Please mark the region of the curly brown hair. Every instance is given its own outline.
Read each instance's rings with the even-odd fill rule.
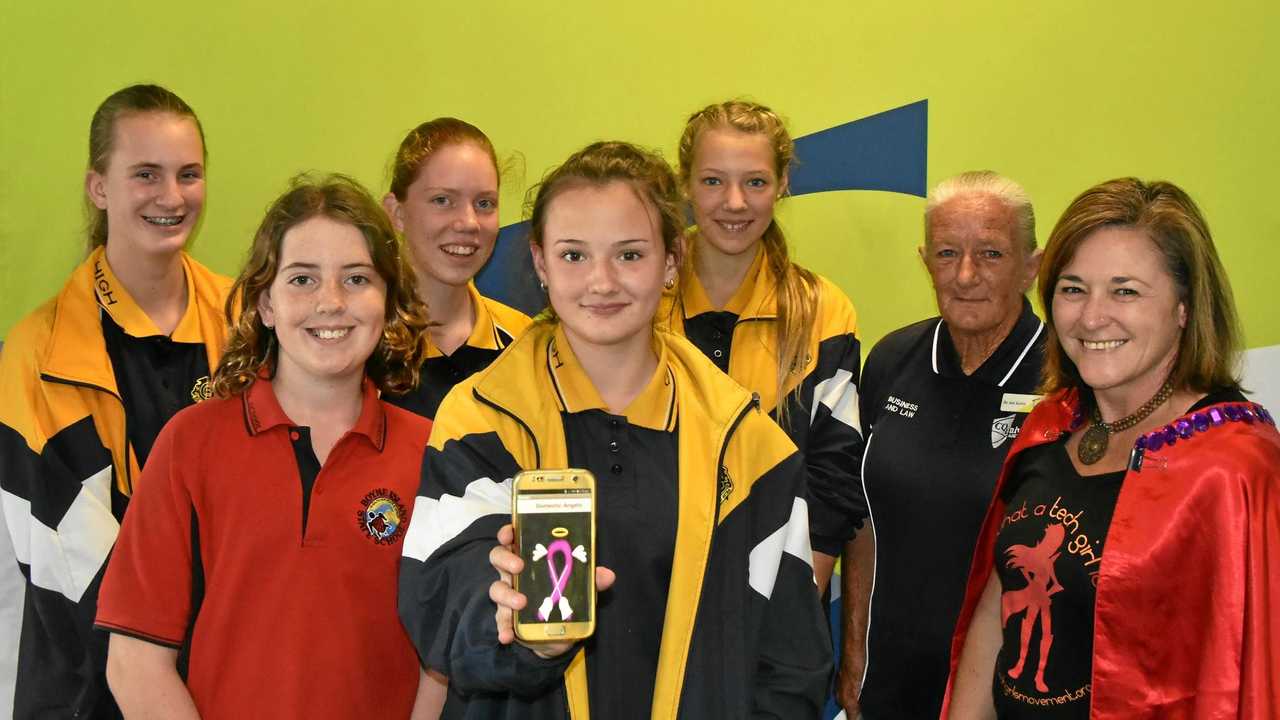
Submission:
[[[1239,386],[1240,330],[1229,280],[1219,258],[1206,221],[1194,201],[1179,187],[1167,181],[1145,182],[1133,177],[1110,180],[1090,188],[1073,200],[1053,229],[1045,250],[1038,281],[1048,332],[1043,371],[1043,391],[1084,387],[1077,367],[1066,355],[1055,331],[1053,304],[1058,279],[1085,240],[1098,230],[1107,227],[1125,227],[1143,231],[1158,248],[1186,310],[1187,321],[1179,339],[1176,358],[1169,378],[1174,389],[1207,392]]]
[[[265,326],[258,313],[259,300],[276,278],[284,235],[292,228],[318,215],[356,227],[366,239],[375,270],[386,284],[385,324],[381,339],[365,366],[366,375],[385,393],[401,394],[415,388],[427,350],[428,309],[415,294],[416,279],[388,218],[373,197],[356,180],[338,173],[319,177],[303,174],[292,179],[289,189],[270,206],[255,235],[247,262],[233,285],[224,310],[231,330],[226,350],[213,377],[213,392],[221,398],[245,391],[265,368],[273,377],[278,353],[274,332]]]
[[[546,215],[550,203],[563,191],[586,185],[602,186],[612,182],[625,182],[646,205],[655,209],[659,217],[661,236],[665,250],[679,262],[683,254],[685,222],[680,191],[673,170],[661,155],[623,141],[603,141],[594,143],[571,155],[565,162],[551,170],[538,185],[531,189],[526,204],[526,215],[529,219],[529,242],[541,248],[544,240]],[[553,318],[554,314],[549,307],[539,318]]]

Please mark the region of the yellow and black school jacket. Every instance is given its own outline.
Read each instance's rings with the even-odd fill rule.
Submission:
[[[856,313],[850,299],[831,281],[818,275],[818,298],[814,324],[810,331],[803,369],[788,376],[782,390],[784,401],[780,405],[777,384],[777,334],[776,283],[766,264],[763,251],[759,251],[743,282],[723,310],[736,315],[729,342],[718,341],[707,332],[692,332],[692,326],[716,312],[695,273],[689,272],[678,293],[665,295],[658,321],[690,339],[709,356],[723,364],[716,352],[728,353],[727,373],[738,383],[759,395],[761,407],[778,421],[804,456],[812,547],[829,555],[840,555],[845,542],[853,536],[856,521],[866,515],[860,489],[860,466],[864,442],[859,415],[858,391],[860,356]]]
[[[402,395],[383,395],[384,401],[433,420],[441,401],[455,385],[488,365],[527,328],[531,321],[525,314],[498,301],[480,294],[472,281],[467,286],[471,305],[475,310],[475,320],[470,337],[450,355],[446,355],[433,343],[429,342],[427,356],[420,369],[418,387]]]
[[[675,386],[674,429],[678,442],[679,505],[675,546],[651,711],[652,718],[817,718],[824,704],[831,667],[831,645],[813,579],[801,461],[792,443],[759,408],[757,399],[719,371],[691,343],[666,331],[655,331],[655,341]],[[424,458],[422,484],[405,540],[400,577],[400,615],[424,663],[451,679],[444,718],[588,718],[589,708],[585,652],[579,647],[552,661],[542,660],[520,644],[499,645],[489,587],[497,577],[488,560],[499,527],[511,521],[511,479],[519,470],[567,466],[563,404],[552,381],[555,322],[535,324],[488,368],[456,387],[441,405]]]
[[[126,327],[151,323],[113,275],[100,247],[76,268],[60,292],[12,328],[0,355],[0,498],[18,563],[26,581],[26,598],[16,682],[15,717],[115,717],[116,711],[105,682],[106,634],[92,630],[101,575],[117,535],[125,504],[141,468],[127,438],[125,414],[103,335],[100,312],[110,302],[114,318]],[[212,272],[184,253],[182,259],[188,292],[188,308],[171,336],[176,341],[205,344],[210,369],[217,366],[227,334],[222,312],[231,280]]]

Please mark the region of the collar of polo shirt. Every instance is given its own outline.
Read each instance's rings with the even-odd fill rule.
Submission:
[[[1043,323],[1034,313],[1030,303],[1024,296],[1020,315],[1012,330],[991,355],[970,377],[999,387],[1003,386],[1026,359],[1044,329]],[[934,372],[945,377],[965,377],[957,351],[943,320],[939,318],[933,330],[932,345],[932,367]]]
[[[610,412],[574,354],[561,326],[557,326],[553,339],[547,346],[547,365],[560,408],[566,412],[573,413],[596,409]],[[646,386],[622,413],[629,423],[660,431],[670,431],[674,429],[676,413],[676,398],[675,377],[669,366],[664,345],[655,340],[654,347],[659,356],[655,372]]]

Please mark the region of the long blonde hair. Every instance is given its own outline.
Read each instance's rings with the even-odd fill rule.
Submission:
[[[775,282],[776,296],[777,395],[779,408],[784,401],[783,392],[789,374],[802,372],[809,362],[808,349],[818,307],[819,283],[816,275],[792,261],[784,233],[775,216],[762,236],[766,264]],[[794,158],[794,143],[781,118],[767,106],[741,100],[732,100],[708,106],[690,115],[679,144],[679,170],[682,188],[689,188],[697,141],[706,130],[729,128],[745,133],[765,135],[773,150],[775,175],[780,183],[785,181]],[[687,261],[682,269],[683,275],[693,271],[693,263]],[[779,419],[784,422],[783,413],[778,413]]]

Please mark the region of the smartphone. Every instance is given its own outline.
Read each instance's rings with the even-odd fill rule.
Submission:
[[[595,627],[596,591],[594,579],[595,559],[595,479],[589,471],[581,469],[523,471],[514,478],[513,519],[517,552],[524,561],[524,570],[514,578],[514,588],[528,598],[526,606],[515,617],[515,635],[524,642],[556,642],[583,639],[592,635]]]

